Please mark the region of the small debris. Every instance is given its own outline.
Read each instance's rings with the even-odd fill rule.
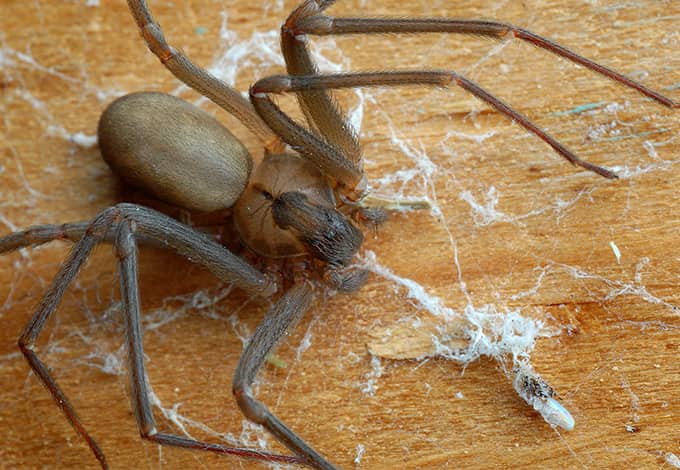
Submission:
[[[617,263],[620,264],[621,260],[621,253],[618,247],[615,243],[614,241],[610,241],[609,244],[617,260]]]

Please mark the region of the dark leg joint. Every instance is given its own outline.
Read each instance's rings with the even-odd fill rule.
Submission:
[[[250,387],[241,385],[235,385],[233,391],[236,400],[239,407],[247,419],[256,424],[263,425],[266,423],[266,409],[260,402],[253,398]]]

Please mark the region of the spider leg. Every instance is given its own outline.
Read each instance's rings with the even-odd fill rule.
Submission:
[[[582,160],[557,140],[526,117],[470,80],[454,72],[444,71],[404,71],[402,72],[378,72],[307,76],[302,77],[280,75],[268,77],[257,82],[251,88],[251,101],[264,120],[281,135],[283,139],[316,164],[325,172],[330,172],[331,176],[337,175],[337,169],[330,165],[335,162],[331,157],[340,151],[297,123],[280,110],[268,95],[272,93],[295,92],[301,90],[325,88],[332,89],[366,86],[434,85],[438,86],[457,85],[493,107],[539,137],[571,163],[608,178],[617,178],[616,174],[609,170]]]
[[[342,148],[319,136],[309,129],[305,129],[284,113],[267,95],[272,92],[258,82],[250,88],[251,100],[256,110],[267,123],[283,140],[297,151],[302,157],[306,158],[328,177],[342,187],[348,192],[347,197],[352,200],[356,200],[363,196],[366,188],[366,180],[362,170],[351,162],[345,155]]]
[[[229,447],[196,440],[172,434],[157,432],[149,397],[149,389],[145,370],[140,310],[141,312],[137,275],[137,249],[134,232],[135,221],[127,219],[121,223],[115,244],[119,264],[121,297],[123,302],[130,375],[132,403],[141,436],[156,443],[237,456],[272,462],[289,463],[302,463],[296,457],[279,455],[254,449]]]
[[[53,225],[55,224],[47,224],[34,226],[24,230],[15,232],[7,236],[0,238],[0,254],[6,253],[30,246],[38,246],[56,240],[66,240],[76,243],[87,233],[87,229],[91,225],[90,221],[79,222]],[[143,232],[136,234],[136,242],[143,246],[150,246],[163,247],[164,245],[160,240],[147,236]],[[113,243],[115,235],[119,226],[117,222],[112,221],[111,225],[107,231],[101,235],[97,242],[102,242]]]
[[[261,274],[205,235],[152,210],[130,204],[120,204],[103,211],[90,223],[67,257],[18,341],[20,349],[35,372],[76,431],[86,442],[103,468],[109,468],[105,456],[93,437],[87,432],[71,403],[35,351],[35,344],[47,321],[55,311],[67,288],[91,253],[95,245],[103,241],[113,241],[120,268],[121,296],[123,301],[132,388],[132,402],[141,436],[157,443],[275,462],[302,463],[297,457],[279,455],[252,449],[237,448],[203,442],[174,435],[157,432],[150,404],[144,368],[137,271],[136,233],[142,233],[148,239],[155,239],[159,246],[169,247],[192,260],[207,267],[221,279],[234,283],[254,294],[271,295],[276,287]],[[42,237],[32,237],[26,233],[41,234],[40,230],[22,232],[20,236],[11,235],[0,240],[1,248],[25,246],[31,239],[41,243],[57,238],[63,233],[57,226],[43,226]],[[84,229],[83,223],[65,225],[73,229],[70,234]],[[111,235],[115,227],[115,237]]]
[[[318,70],[311,57],[307,44],[309,35],[374,34],[403,33],[439,33],[468,34],[500,39],[510,35],[574,62],[632,89],[668,107],[679,108],[680,103],[629,78],[609,68],[584,57],[553,41],[525,29],[501,22],[477,20],[458,20],[443,18],[402,19],[398,18],[337,18],[321,14],[336,0],[306,0],[292,12],[282,27],[281,37],[282,51],[286,60],[288,74],[296,76],[318,75]],[[366,187],[366,180],[363,174],[361,153],[357,137],[330,93],[322,87],[306,87],[295,91],[311,129],[323,138],[312,143],[308,133],[299,134],[297,129],[291,131],[291,122],[277,117],[276,124],[269,123],[291,145],[308,153],[308,157],[318,161],[321,168],[326,168],[326,174],[336,179],[347,192],[347,197],[354,200],[361,197]],[[475,84],[462,77],[458,77],[457,84],[515,120],[545,141],[571,162],[609,178],[616,177],[613,173],[583,161],[515,110]],[[259,111],[271,114],[281,111],[272,107],[267,103],[259,103]],[[325,151],[328,156],[319,156]]]
[[[0,254],[6,253],[29,246],[38,246],[56,240],[69,240],[75,242],[81,239],[85,234],[91,222],[78,222],[58,225],[47,224],[31,227],[25,230],[15,232],[0,239]],[[112,241],[111,230],[102,235],[102,240]]]
[[[329,92],[323,89],[314,89],[297,92],[298,100],[310,126],[329,143],[342,150],[346,163],[360,170],[362,165],[362,156],[360,144],[355,131],[349,124],[346,117]],[[304,22],[306,18],[314,18],[335,1],[307,1],[293,11],[282,26],[281,31],[281,48],[286,64],[288,74],[297,76],[318,75],[318,71],[307,46],[307,39],[303,31],[299,30],[298,24]]]
[[[267,314],[250,339],[240,359],[234,376],[233,391],[239,406],[247,418],[253,422],[262,425],[308,465],[314,468],[328,470],[336,468],[289,428],[262,403],[253,397],[251,387],[268,354],[295,325],[309,307],[312,297],[312,290],[307,283],[301,282],[295,285],[283,295]]]
[[[342,187],[344,195],[349,199],[354,200],[360,199],[365,193],[367,188],[367,181],[363,171],[363,159],[359,139],[344,113],[328,91],[322,88],[302,90],[297,93],[298,101],[310,127],[320,138],[311,146],[299,141],[307,136],[300,135],[295,144],[290,144],[291,136],[295,133],[283,119],[272,129],[288,143],[301,153],[312,151],[310,156],[325,174]],[[289,74],[299,76],[318,75],[318,71],[307,46],[307,36],[296,27],[298,23],[309,17],[314,17],[333,4],[336,0],[318,0],[304,2],[290,14],[281,29],[281,48]],[[273,121],[267,121],[271,128]]]
[[[145,0],[128,0],[128,5],[145,41],[148,47],[159,59],[164,66],[177,78],[187,85],[210,99],[238,119],[265,144],[266,148],[271,152],[279,152],[283,150],[283,146],[280,140],[266,125],[254,111],[252,105],[238,92],[221,80],[195,64],[184,54],[168,44],[160,27],[153,17]]]
[[[76,431],[86,442],[103,468],[108,468],[105,456],[96,442],[84,428],[71,403],[53,378],[45,364],[39,359],[34,349],[35,343],[46,322],[54,312],[66,289],[90,254],[97,242],[97,234],[101,236],[101,224],[93,223],[91,233],[83,237],[73,248],[42,300],[36,312],[27,325],[18,342],[19,347],[35,373],[40,379],[51,394],[55,402],[64,413],[69,421]]]
[[[589,69],[636,91],[667,107],[680,109],[680,103],[622,74],[581,55],[556,42],[525,29],[506,23],[481,20],[463,20],[443,18],[416,18],[412,19],[392,18],[338,18],[316,14],[333,2],[326,2],[327,4],[316,10],[314,14],[296,15],[294,23],[288,25],[294,37],[303,38],[306,34],[319,35],[372,34],[409,33],[444,33],[476,35],[496,39],[506,38],[510,35]],[[308,8],[299,7],[305,12]],[[313,0],[304,3],[315,3]]]

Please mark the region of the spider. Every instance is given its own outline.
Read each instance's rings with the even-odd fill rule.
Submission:
[[[677,108],[678,104],[666,97],[528,31],[493,22],[435,19],[330,19],[323,13],[334,1],[306,1],[292,13],[282,29],[282,45],[289,75],[269,77],[255,83],[250,91],[251,102],[212,77],[167,44],[145,1],[128,2],[148,46],[173,74],[239,118],[263,142],[267,157],[253,172],[250,157],[235,139],[194,108],[166,95],[145,93],[126,96],[110,106],[100,120],[99,137],[103,156],[121,178],[170,204],[201,212],[230,207],[244,245],[264,258],[293,258],[291,271],[279,276],[259,272],[207,236],[157,212],[137,205],[121,204],[104,211],[91,222],[37,227],[0,239],[0,252],[61,238],[75,241],[75,246],[18,342],[22,352],[80,436],[86,441],[103,467],[107,467],[105,456],[81,424],[74,409],[32,347],[75,274],[98,241],[112,242],[118,255],[128,343],[133,406],[142,436],[154,442],[276,462],[302,463],[315,468],[335,468],[253,397],[249,388],[268,353],[309,307],[313,292],[311,280],[319,269],[323,280],[337,290],[353,293],[367,281],[365,271],[348,268],[364,237],[350,218],[381,220],[381,212],[368,210],[362,205],[368,190],[359,145],[342,112],[334,104],[328,90],[359,86],[437,85],[457,84],[537,135],[570,162],[611,179],[615,173],[584,161],[524,117],[469,80],[453,72],[437,71],[391,72],[318,75],[305,46],[307,35],[402,32],[413,33],[432,31],[502,37],[510,34],[599,72],[667,106]],[[136,245],[166,246],[212,270],[220,279],[233,283],[254,296],[269,298],[283,292],[247,345],[235,372],[234,393],[240,407],[249,419],[264,426],[297,456],[291,457],[206,443],[156,431],[145,380],[136,273]],[[271,94],[292,92],[298,95],[312,132],[289,119],[271,100]],[[150,148],[166,145],[174,160],[164,161]],[[205,143],[214,141],[231,156],[228,161],[212,155],[216,150]]]

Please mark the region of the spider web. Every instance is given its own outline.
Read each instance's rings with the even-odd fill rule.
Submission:
[[[651,367],[649,358],[639,359],[616,347],[588,363],[569,388],[559,388],[560,367],[550,354],[564,355],[581,331],[606,327],[580,323],[581,304],[596,303],[625,339],[635,332],[647,334],[650,351],[678,331],[678,294],[662,286],[680,272],[680,259],[672,252],[664,259],[651,246],[647,255],[634,242],[657,233],[636,225],[635,218],[646,208],[638,193],[654,177],[677,181],[678,117],[631,94],[598,82],[599,92],[588,92],[591,82],[574,80],[575,94],[585,95],[579,102],[552,101],[553,110],[538,114],[554,135],[578,136],[570,141],[585,155],[614,168],[622,178],[613,207],[606,208],[612,185],[569,167],[533,138],[504,121],[461,91],[363,89],[338,95],[365,144],[366,166],[374,193],[393,199],[427,199],[430,211],[397,215],[359,255],[357,263],[376,274],[367,291],[394,308],[372,323],[358,323],[351,334],[366,336],[367,349],[337,347],[339,364],[360,364],[362,372],[345,383],[367,401],[381,399],[397,374],[424,367],[442,357],[462,362],[462,369],[447,365],[436,381],[423,383],[425,397],[436,387],[445,387],[454,404],[464,403],[475,389],[462,385],[470,374],[507,374],[505,394],[512,395],[513,367],[519,364],[550,378],[567,408],[577,410],[592,425],[587,403],[590,394],[598,394],[598,381],[607,380],[624,404],[624,425],[632,432],[642,425],[646,407],[670,405],[671,396],[640,398],[639,381],[630,379],[631,366]],[[77,118],[78,106],[104,102],[138,88],[140,82],[123,75],[108,83],[88,68],[88,62],[51,61],[39,55],[37,45],[10,46],[5,31],[0,29],[0,74],[7,85],[0,108],[8,134],[20,132],[14,119],[29,113],[36,122],[37,139],[62,155],[54,161],[44,154],[40,173],[24,166],[25,156],[41,148],[31,141],[9,140],[0,163],[0,222],[12,231],[30,224],[78,220],[110,204],[114,192],[108,171],[97,159],[92,125]],[[76,306],[80,317],[71,328],[60,313],[42,349],[51,363],[67,369],[85,366],[120,377],[120,388],[125,388],[125,361],[114,273],[91,268],[75,286],[67,305]],[[219,34],[195,24],[194,37],[219,38],[208,70],[242,90],[255,78],[282,71],[277,25],[292,7],[288,2],[266,1],[256,11],[272,23],[255,33],[237,28],[227,5],[221,13]],[[195,316],[223,324],[243,343],[257,323],[241,314],[258,306],[227,286],[214,286],[191,282],[180,294],[151,298],[143,316],[146,338],[163,343]],[[464,37],[458,50],[450,51],[451,38],[436,37],[411,57],[407,67],[456,69],[500,93],[521,69],[523,55],[543,53],[510,41],[492,43]],[[41,248],[22,251],[1,266],[7,296],[0,297],[0,315],[5,319],[31,307],[49,281],[64,252]],[[180,389],[176,398],[153,394],[154,407],[179,433],[241,445],[278,449],[269,435],[244,420],[240,431],[226,430],[184,411],[187,400]],[[332,314],[335,298],[322,296],[310,322],[283,347],[283,387],[268,396],[269,378],[261,376],[258,391],[279,407],[293,391],[296,372],[304,369]],[[390,44],[405,40],[377,41],[369,52],[355,49],[348,38],[313,39],[312,46],[322,72],[366,69],[365,55],[382,57],[381,70],[404,66]],[[534,113],[546,105],[540,88],[551,81],[550,73],[580,76],[573,66],[545,61],[526,92],[516,87],[511,101]],[[557,433],[563,454],[573,453],[572,464],[588,466],[604,454],[620,449],[573,450],[568,437]],[[630,27],[637,10],[591,2],[593,14],[615,19],[621,28]],[[633,452],[637,458],[652,457],[679,468],[678,449],[655,447],[653,443]],[[611,210],[617,223],[578,235],[579,221],[591,209],[595,219]],[[64,114],[41,81],[50,80],[66,90],[71,110]],[[509,2],[498,5],[454,13],[464,16],[501,17]],[[679,35],[671,28],[657,33],[655,45],[677,50]],[[356,438],[354,462],[359,469],[372,452],[371,444]],[[176,84],[168,89],[214,113],[215,107]],[[85,57],[101,44],[83,34],[74,50]],[[160,253],[142,271],[143,284],[160,282],[150,268],[162,266]],[[431,11],[415,10],[413,14],[451,15],[445,2],[431,2]],[[530,9],[519,20],[530,29],[547,24]],[[23,359],[8,346],[0,364],[8,370]],[[641,54],[637,79],[662,66],[642,62],[655,53]],[[420,226],[426,235],[414,244],[393,225],[415,236],[406,226]],[[640,319],[618,311],[623,302],[646,312]],[[626,57],[627,51],[611,52],[611,44],[600,44],[602,57]],[[429,278],[431,253],[438,252],[437,278]],[[515,256],[533,267],[514,276]],[[168,16],[161,21],[172,42],[176,26]],[[357,2],[367,12],[386,15],[394,13]],[[535,178],[514,168],[546,168]],[[469,370],[483,355],[498,361]],[[49,24],[48,14],[37,6],[37,23]],[[251,149],[258,145],[250,135],[236,131]],[[108,255],[102,249],[90,266],[98,267]],[[65,175],[64,185],[56,191],[50,182]],[[666,70],[680,69],[676,52]],[[216,405],[229,392],[215,388]],[[105,7],[89,0],[81,5],[94,10]],[[153,347],[147,346],[149,368],[154,364]],[[370,301],[360,295],[356,305],[367,308]],[[42,392],[27,384],[23,388],[32,396]],[[531,360],[535,347],[542,348],[539,361]],[[354,14],[349,5],[332,13]],[[75,166],[85,169],[72,177],[67,172]],[[653,81],[678,88],[676,80]],[[100,340],[103,332],[121,340]],[[518,196],[517,186],[527,188],[525,197]],[[556,38],[574,44],[573,35]],[[587,299],[570,306],[568,298]],[[663,18],[678,18],[679,12],[670,12]],[[489,175],[475,178],[481,167]],[[91,181],[79,187],[85,173]],[[156,73],[166,73],[151,60]],[[427,132],[440,128],[434,139]],[[677,195],[668,205],[677,208]],[[566,13],[563,22],[576,21]],[[413,258],[422,249],[422,261]],[[590,144],[606,148],[596,152]],[[164,464],[163,449],[157,463]],[[386,108],[386,102],[403,104]],[[545,232],[553,241],[543,242]]]

